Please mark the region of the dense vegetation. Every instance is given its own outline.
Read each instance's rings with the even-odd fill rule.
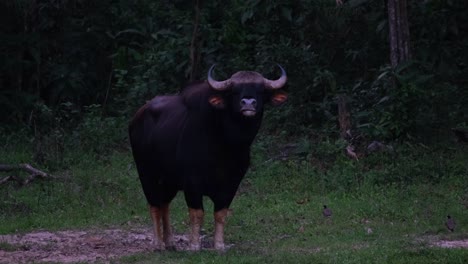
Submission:
[[[112,144],[125,139],[124,125],[137,107],[156,94],[176,92],[191,79],[205,79],[207,67],[218,62],[218,76],[222,78],[239,69],[255,69],[271,77],[278,75],[273,64],[280,62],[289,74],[290,103],[267,119],[268,130],[299,136],[310,136],[317,132],[327,137],[336,135],[336,94],[348,95],[352,106],[354,127],[371,138],[385,140],[439,135],[451,127],[466,126],[467,101],[468,19],[465,15],[468,5],[467,1],[410,1],[408,5],[412,59],[394,70],[389,64],[388,24],[385,1],[351,0],[340,6],[330,0],[296,1],[136,1],[46,0],[42,1],[10,0],[1,2],[0,49],[0,100],[2,107],[0,118],[2,135],[23,130],[39,141],[63,141],[73,133],[73,143],[93,147],[97,137],[105,144]]]

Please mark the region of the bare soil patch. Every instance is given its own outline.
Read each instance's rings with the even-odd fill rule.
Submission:
[[[83,262],[87,263],[98,262],[108,262],[114,259],[139,253],[149,252],[153,252],[152,241],[153,243],[153,234],[151,228],[137,228],[125,229],[113,228],[108,229],[69,230],[52,232],[50,231],[38,231],[22,234],[0,235],[0,263],[40,263],[45,262],[68,263]],[[429,246],[445,248],[468,248],[468,239],[454,240],[444,240],[433,237],[423,239],[424,241],[429,242]],[[184,251],[188,250],[188,236],[180,234],[174,236],[176,250],[180,251]],[[212,240],[202,235],[202,249],[212,249]],[[312,252],[317,252],[321,249],[313,249]],[[228,245],[229,248],[234,245]]]
[[[444,248],[468,248],[468,239],[463,239],[465,240],[442,240],[436,241],[431,244],[433,246]]]
[[[52,262],[65,263],[84,262],[89,263],[98,261],[103,262],[129,255],[145,252],[152,252],[153,234],[151,228],[140,228],[136,229],[103,229],[81,230],[72,230],[52,232],[46,231],[38,231],[24,234],[0,235],[0,263],[31,263]],[[184,235],[175,235],[174,238],[176,246],[176,250],[187,250],[188,246],[188,237]],[[211,245],[206,242],[202,243],[203,248],[209,248]]]
[[[452,248],[454,249],[459,248],[464,249],[468,249],[468,238],[466,238],[466,235],[460,234],[459,233],[458,237],[448,238],[450,237],[444,236],[430,235],[417,238],[416,241],[430,247],[448,248]]]

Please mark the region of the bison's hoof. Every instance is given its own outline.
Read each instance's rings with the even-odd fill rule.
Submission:
[[[160,245],[156,246],[156,244],[153,248],[153,249],[154,252],[158,252],[165,251],[165,249],[164,245]]]
[[[190,243],[189,246],[188,250],[191,251],[200,251],[201,249],[201,244],[199,243]]]
[[[225,252],[226,249],[224,243],[215,243],[214,245],[214,249],[220,252]]]
[[[169,244],[171,245],[167,245],[166,248],[165,246],[166,250],[171,251],[176,251],[176,246],[172,244]]]

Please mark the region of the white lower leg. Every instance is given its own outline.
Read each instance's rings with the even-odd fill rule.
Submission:
[[[173,249],[174,247],[172,235],[172,232],[169,217],[169,204],[168,204],[161,207],[161,213],[163,232],[163,238],[165,245],[166,249]]]
[[[162,250],[164,249],[164,245],[162,236],[161,227],[161,213],[160,208],[153,206],[150,205],[149,208],[152,221],[153,225],[154,239],[154,246],[156,250]]]
[[[214,213],[215,223],[214,245],[215,250],[221,250],[221,251],[225,249],[224,238],[224,228],[226,220],[228,209],[223,209]]]
[[[189,249],[192,250],[197,251],[201,249],[200,234],[201,227],[203,223],[203,221],[204,213],[202,209],[193,209],[189,208],[190,224],[191,228],[190,241]]]

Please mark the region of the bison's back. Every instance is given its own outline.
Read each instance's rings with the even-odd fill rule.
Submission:
[[[171,156],[171,152],[167,150],[173,150],[177,143],[178,137],[178,133],[183,127],[184,120],[186,115],[186,109],[182,102],[181,98],[177,96],[158,96],[151,100],[138,110],[131,123],[129,129],[130,141],[134,155],[142,155],[137,158],[148,159],[154,159],[150,156]]]

